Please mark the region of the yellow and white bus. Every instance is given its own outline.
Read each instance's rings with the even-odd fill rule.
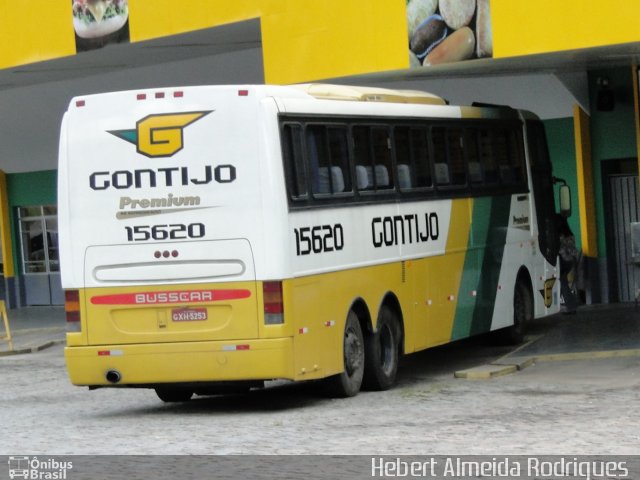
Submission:
[[[321,379],[336,396],[353,396],[362,388],[385,390],[394,384],[399,356],[496,329],[513,341],[521,340],[526,321],[559,311],[559,273],[552,174],[542,123],[532,114],[507,108],[449,106],[442,99],[422,92],[313,84],[293,86],[218,86],[155,89],[90,95],[73,99],[62,122],[59,162],[59,228],[61,266],[68,321],[77,327],[68,333],[65,355],[72,383],[92,387],[149,387],[164,401],[180,401],[227,386],[250,387],[272,379],[306,380]]]

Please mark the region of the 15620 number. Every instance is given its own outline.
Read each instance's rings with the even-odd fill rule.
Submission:
[[[151,240],[178,240],[203,238],[205,234],[205,226],[201,223],[193,223],[186,225],[182,224],[148,225],[143,225],[129,226],[125,227],[128,242],[139,242]]]
[[[299,228],[294,229],[296,241],[296,253],[298,256],[327,252],[338,251],[344,249],[344,234],[342,224],[335,224],[333,225],[325,225]]]

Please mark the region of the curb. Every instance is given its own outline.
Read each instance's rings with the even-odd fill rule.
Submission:
[[[19,348],[13,348],[8,350],[4,350],[0,351],[0,357],[31,353],[35,353],[41,351],[54,345],[64,343],[63,339],[58,341],[48,341],[34,346],[30,346]]]
[[[488,379],[511,374],[535,364],[535,357],[521,357],[517,358],[513,355],[542,338],[542,334],[532,337],[524,343],[511,352],[488,364],[454,372],[454,378],[473,380],[479,380]]]
[[[590,351],[550,354],[545,354],[530,356],[524,356],[518,357],[516,354],[542,337],[538,336],[530,340],[512,352],[488,364],[454,372],[454,377],[457,378],[471,380],[484,380],[515,373],[539,362],[571,361],[580,360],[587,360],[632,357],[640,356],[640,349],[609,350],[605,351]]]
[[[51,327],[37,328],[39,327],[17,329],[12,331],[12,336],[24,334],[39,333],[66,333],[66,327],[61,327],[57,326],[55,327]]]
[[[541,355],[532,358],[537,362],[566,361],[616,358],[633,357],[640,356],[640,349],[626,349],[624,350],[592,351],[565,353]]]
[[[457,378],[473,380],[486,379],[507,375],[515,373],[518,369],[516,365],[497,365],[489,364],[464,370],[454,372],[454,377]]]

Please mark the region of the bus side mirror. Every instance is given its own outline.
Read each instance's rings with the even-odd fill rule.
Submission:
[[[571,216],[571,193],[569,185],[561,185],[559,188],[559,199],[560,213],[563,217],[567,217]]]

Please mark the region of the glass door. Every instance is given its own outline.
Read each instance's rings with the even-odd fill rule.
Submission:
[[[44,206],[18,207],[18,214],[22,256],[21,260],[24,283],[25,299],[27,305],[59,305],[64,303],[63,294],[60,281],[58,247],[57,208],[55,205]]]

